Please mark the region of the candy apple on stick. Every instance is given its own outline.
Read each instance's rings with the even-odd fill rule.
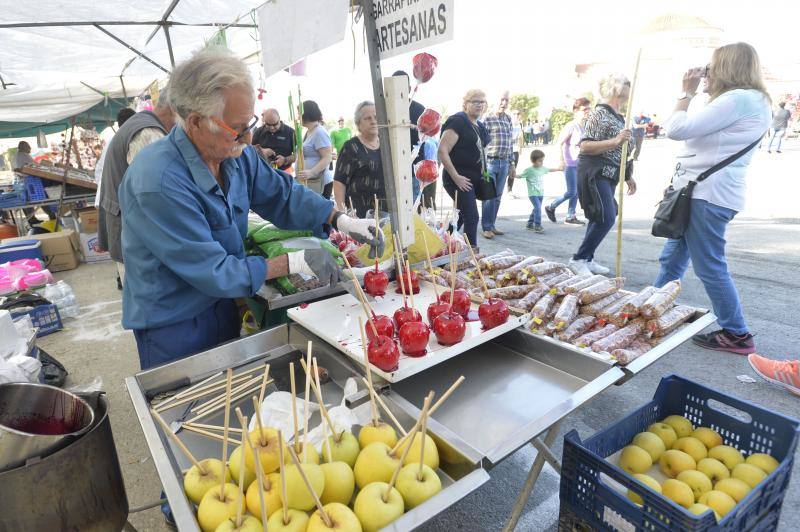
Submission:
[[[356,281],[354,284],[356,294],[366,314],[370,327],[366,327],[366,334],[369,341],[381,335],[392,338],[395,332],[394,323],[392,319],[384,315],[377,315],[372,311],[360,286]],[[355,275],[348,259],[344,257],[345,264],[355,280]]]
[[[421,315],[419,321],[409,321],[403,324],[398,333],[399,340],[402,351],[408,355],[414,357],[424,356],[427,351],[427,346],[430,334],[429,326],[421,321]],[[406,260],[406,277],[411,285],[410,266]],[[419,315],[415,308],[414,304],[413,291],[409,296],[411,304],[411,310]]]
[[[380,257],[375,257],[375,269],[367,272],[364,277],[364,285],[366,293],[376,297],[385,295],[385,290],[389,282],[387,274],[379,269],[379,261]],[[376,194],[374,197],[375,230],[380,232],[379,217],[379,202]]]
[[[393,317],[398,332],[406,322],[412,322],[421,321],[422,317],[416,309],[408,306],[406,294],[406,282],[404,278],[402,266],[401,253],[396,249],[396,260],[398,265],[397,272],[397,281],[400,287],[403,298],[403,306],[394,312]],[[394,236],[395,245],[400,241],[396,234]]]
[[[466,332],[466,325],[463,316],[453,307],[455,290],[455,264],[451,246],[450,251],[451,287],[449,294],[450,311],[441,313],[434,321],[433,327],[438,343],[446,346],[453,345],[463,340]],[[445,297],[444,293],[439,297]]]
[[[450,310],[449,302],[447,302],[440,300],[440,296],[436,282],[430,284],[432,284],[436,300],[435,302],[430,304],[427,310],[428,323],[432,326],[436,317],[441,314]],[[431,260],[431,258],[426,236],[425,231],[422,232],[423,241],[426,253],[427,261],[429,272],[432,278],[434,277],[434,272]]]
[[[505,301],[501,299],[489,297],[488,289],[480,267],[473,251],[471,243],[465,234],[465,241],[469,250],[472,259],[474,263],[484,290],[484,300],[479,306],[478,315],[484,330],[490,329],[506,323],[510,315],[508,307]]]
[[[378,441],[382,442],[391,447],[397,443],[397,435],[393,428],[387,424],[381,422],[376,404],[374,389],[373,390],[370,362],[374,363],[366,350],[364,362],[368,380],[367,382],[370,394],[370,400],[372,420],[371,423],[362,427],[359,433],[359,443],[362,449],[371,443]],[[362,333],[362,341],[364,340]],[[397,355],[399,359],[399,353]]]
[[[259,520],[252,516],[243,516],[244,504],[244,488],[245,466],[244,453],[240,453],[240,462],[238,470],[239,476],[237,481],[239,489],[237,503],[238,507],[235,519],[232,518],[220,524],[215,530],[215,532],[259,532],[263,529]],[[243,427],[247,427],[247,418],[240,417],[240,422]],[[261,493],[261,506],[264,507],[263,490]],[[262,512],[262,519],[266,522],[266,511]],[[237,414],[242,414],[237,407]]]

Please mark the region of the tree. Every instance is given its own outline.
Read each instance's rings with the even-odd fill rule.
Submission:
[[[520,118],[523,122],[534,118],[534,111],[539,105],[540,101],[539,97],[531,94],[516,94],[510,97],[509,108],[513,111],[518,111],[520,114]]]

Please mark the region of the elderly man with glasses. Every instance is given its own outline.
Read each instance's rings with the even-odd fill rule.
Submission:
[[[373,221],[354,219],[336,210],[333,204],[267,164],[249,143],[255,122],[253,114],[254,90],[247,66],[224,50],[206,48],[175,68],[170,79],[170,101],[177,115],[177,126],[165,137],[142,150],[127,171],[119,192],[123,215],[122,247],[126,266],[122,323],[125,328],[133,329],[143,369],[182,358],[238,337],[241,324],[234,298],[253,296],[266,280],[293,274],[313,276],[327,283],[338,281],[339,268],[326,249],[307,249],[268,259],[245,255],[243,240],[246,234],[248,213],[251,209],[280,228],[310,230],[316,236],[326,238],[331,226],[382,254],[383,240]]]
[[[263,125],[253,131],[252,143],[268,162],[281,170],[288,171],[296,160],[295,149],[295,129],[282,122],[277,109],[266,109],[262,114]]]

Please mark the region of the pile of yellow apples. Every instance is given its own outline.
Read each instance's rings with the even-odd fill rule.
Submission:
[[[721,435],[709,427],[694,427],[690,420],[678,415],[670,415],[660,422],[650,425],[647,431],[636,434],[631,443],[621,450],[619,466],[640,482],[695,514],[700,515],[712,509],[718,522],[731,511],[753,489],[778,467],[778,461],[768,454],[755,453],[745,458],[741,452],[732,446],[724,445]],[[647,472],[656,465],[667,479],[661,484]],[[626,496],[640,506],[644,501],[630,489]]]

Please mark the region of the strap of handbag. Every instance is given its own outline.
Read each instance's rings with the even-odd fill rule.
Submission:
[[[752,149],[762,140],[763,133],[758,139],[738,152],[730,156],[697,176],[697,177],[694,181],[699,183],[714,173],[722,169],[735,161],[747,153]]]

